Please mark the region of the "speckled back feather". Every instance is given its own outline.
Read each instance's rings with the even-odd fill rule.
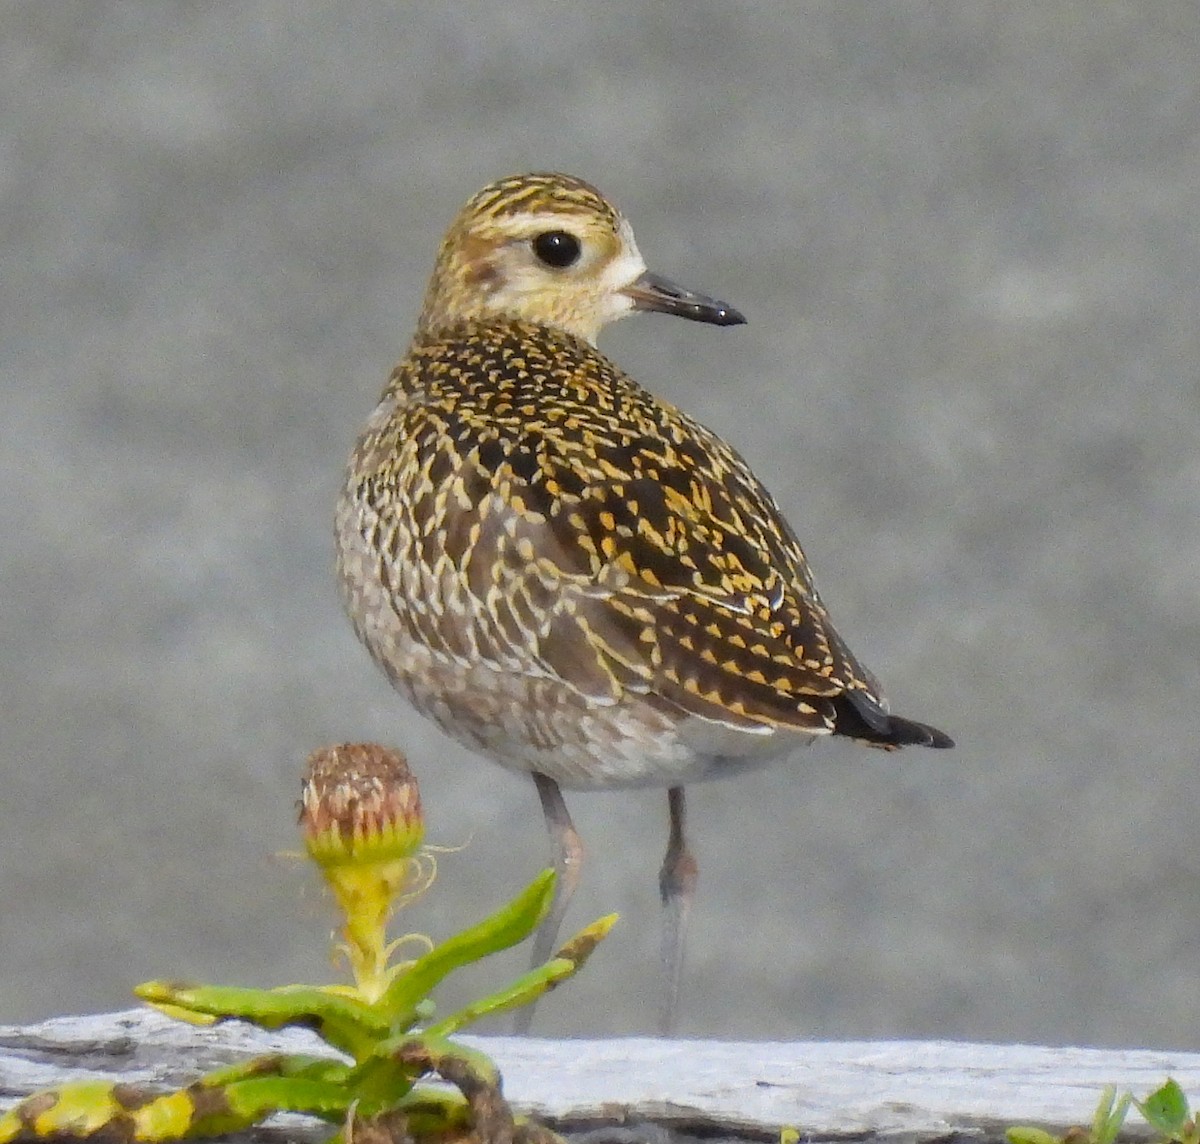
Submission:
[[[359,499],[376,529],[396,598],[425,598],[426,605],[401,614],[413,637],[470,661],[559,676],[595,702],[614,703],[624,691],[655,695],[681,710],[744,728],[784,725],[824,734],[835,727],[833,697],[852,689],[872,693],[872,682],[832,630],[809,574],[802,550],[769,494],[734,450],[697,422],[651,395],[580,339],[540,327],[492,324],[454,327],[415,345],[391,378],[383,399],[393,411],[359,446]]]

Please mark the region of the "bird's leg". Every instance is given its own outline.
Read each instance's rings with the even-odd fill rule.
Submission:
[[[570,901],[579,882],[584,854],[583,845],[567,809],[558,784],[547,776],[534,772],[533,777],[539,795],[548,832],[555,847],[554,868],[557,875],[552,903],[549,911],[536,932],[530,967],[537,967],[549,960],[555,951],[558,932]],[[518,1034],[528,1034],[535,1006],[529,1005],[516,1011],[515,1030]]]
[[[687,926],[698,876],[698,865],[687,845],[685,835],[686,814],[684,787],[673,787],[668,790],[669,826],[669,841],[659,880],[661,897],[665,908],[661,952],[666,981],[660,1020],[660,1031],[665,1037],[674,1031],[680,986]]]
[[[537,967],[549,959],[555,951],[558,932],[567,908],[579,882],[584,854],[582,842],[569,814],[558,785],[554,780],[535,772],[533,776],[541,802],[547,829],[555,848],[554,865],[557,877],[554,896],[550,910],[536,933],[532,958],[532,967]]]

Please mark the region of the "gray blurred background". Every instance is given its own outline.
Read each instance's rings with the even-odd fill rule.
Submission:
[[[357,645],[340,611],[331,573],[331,512],[345,454],[411,332],[439,237],[460,203],[489,179],[526,169],[563,169],[597,182],[629,215],[651,266],[745,309],[751,324],[728,332],[649,316],[607,332],[601,345],[630,372],[731,439],[764,477],[801,535],[839,629],[885,683],[896,709],[950,730],[959,750],[888,755],[827,743],[771,770],[691,790],[692,831],[701,867],[681,1031],[721,1037],[943,1037],[1200,1048],[1200,859],[1196,789],[1200,534],[1200,6],[1177,3],[546,3],[8,2],[0,13],[0,591],[0,1022],[126,1006],[134,982],[164,975],[261,984],[326,977],[331,909],[291,849],[302,759],[322,742],[376,738],[406,747],[422,780],[432,841],[464,849],[442,856],[439,885],[405,922],[441,937],[512,895],[549,855],[532,784],[471,757],[407,712]],[[542,1006],[541,1033],[642,1033],[653,1029],[665,796],[651,791],[569,799],[591,854],[572,922],[619,909],[622,923],[577,982]],[[524,951],[491,962],[444,996],[448,1004],[524,966]]]

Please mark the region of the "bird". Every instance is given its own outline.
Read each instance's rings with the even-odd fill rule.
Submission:
[[[626,217],[591,184],[561,173],[530,173],[499,179],[476,193],[456,215],[441,244],[412,341],[356,440],[336,508],[337,577],[346,610],[359,639],[410,706],[475,753],[533,779],[554,851],[556,894],[534,940],[533,964],[549,958],[583,864],[583,846],[561,791],[667,788],[669,830],[659,883],[663,907],[661,1032],[675,1028],[687,925],[699,872],[686,834],[685,786],[695,781],[735,776],[824,736],[844,736],[878,749],[954,746],[944,731],[891,713],[874,676],[861,666],[833,627],[800,544],[775,501],[741,456],[719,436],[627,375],[595,347],[601,328],[632,313],[656,312],[718,327],[743,324],[739,310],[648,270]]]

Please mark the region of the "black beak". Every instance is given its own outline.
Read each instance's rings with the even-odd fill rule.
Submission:
[[[746,319],[739,311],[711,297],[684,289],[668,279],[647,271],[641,275],[623,291],[633,300],[634,311],[655,311],[675,315],[689,320],[724,326],[744,324]]]

